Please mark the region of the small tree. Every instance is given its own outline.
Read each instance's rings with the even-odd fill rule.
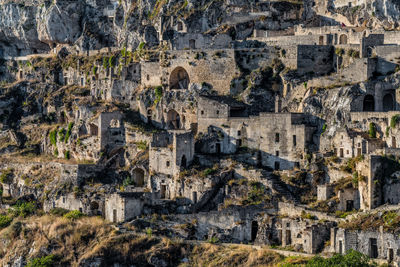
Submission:
[[[368,133],[370,138],[376,138],[376,130],[377,132],[376,126],[375,124],[371,122],[369,125],[369,131]]]

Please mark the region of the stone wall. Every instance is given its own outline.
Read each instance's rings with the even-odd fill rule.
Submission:
[[[382,227],[373,231],[355,231],[338,228],[332,229],[331,231],[332,241],[331,239],[332,250],[336,253],[343,254],[350,249],[353,249],[362,253],[374,259],[382,259],[395,262],[400,262],[400,255],[397,253],[400,248],[400,239],[394,234],[383,231]]]
[[[195,50],[169,51],[166,53],[168,58],[160,62],[142,62],[142,71],[141,76],[142,86],[151,87],[155,87],[161,85],[170,86],[171,79],[173,72],[179,68],[183,68],[188,75],[189,83],[197,83],[199,84],[206,83],[212,86],[212,88],[220,94],[227,94],[230,90],[230,82],[235,76],[237,74],[234,50],[226,49],[222,49],[220,50],[204,50],[200,52]]]
[[[143,209],[144,205],[150,201],[150,193],[138,192],[118,192],[110,195],[106,197],[105,202],[105,219],[112,222],[119,223],[127,221],[132,219],[142,214]]]
[[[122,114],[119,112],[112,112],[108,113],[101,113],[99,117],[98,127],[100,132],[98,132],[100,141],[99,144],[100,145],[99,149],[102,150],[107,146],[111,148],[122,147],[125,143],[125,132],[124,125],[122,119]]]
[[[247,147],[259,151],[259,161],[265,166],[280,169],[292,169],[296,164],[300,166],[300,163],[305,157],[306,148],[309,148],[313,140],[314,127],[304,121],[305,116],[301,114],[277,113],[262,113],[257,117],[248,117],[240,118],[232,117],[227,119],[219,118],[226,115],[213,115],[215,118],[208,118],[210,114],[201,113],[202,110],[206,110],[208,105],[206,103],[205,107],[199,106],[198,129],[199,133],[208,133],[217,132],[219,137],[215,142],[214,147],[218,146],[221,153],[227,154],[231,154],[241,147]],[[208,150],[209,154],[213,150]]]

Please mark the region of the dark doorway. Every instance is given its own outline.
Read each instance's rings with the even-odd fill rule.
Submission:
[[[279,170],[280,168],[280,163],[279,162],[275,162],[274,164],[274,168],[275,170]]]
[[[219,154],[221,153],[221,145],[222,144],[218,143],[216,145],[216,153]]]
[[[135,186],[139,187],[143,187],[144,185],[144,178],[145,174],[143,170],[139,168],[137,168],[133,170],[132,174],[135,185]]]
[[[182,168],[186,168],[187,166],[187,160],[185,155],[183,155],[181,161],[181,166]]]
[[[361,156],[362,154],[362,149],[361,148],[357,148],[357,156]]]
[[[346,203],[346,211],[352,211],[354,208],[354,201],[352,200],[347,200]]]
[[[394,257],[394,253],[392,248],[389,248],[388,253],[388,261],[391,262],[392,262]]]
[[[166,185],[161,185],[160,193],[160,197],[161,199],[165,199],[166,197]]]
[[[286,230],[286,241],[285,239],[286,243],[286,246],[291,245],[291,231],[290,230]]]
[[[115,209],[113,209],[113,222],[116,223],[117,221],[117,210]]]
[[[375,101],[373,96],[371,95],[366,95],[363,102],[363,111],[375,111]]]
[[[342,148],[340,148],[340,157],[344,157],[344,149]]]
[[[343,242],[341,241],[339,241],[339,254],[343,254]]]
[[[190,39],[189,42],[189,48],[192,49],[196,49],[196,41],[194,39]]]
[[[377,239],[373,238],[371,238],[369,239],[370,249],[370,258],[374,258],[373,259],[378,257],[378,252]]]
[[[397,147],[396,139],[393,135],[392,137],[392,147],[395,148]]]
[[[252,221],[251,228],[251,240],[253,243],[256,239],[258,230],[258,222],[256,221]]]

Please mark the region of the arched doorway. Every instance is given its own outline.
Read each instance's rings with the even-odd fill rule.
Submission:
[[[347,35],[343,34],[341,36],[340,34],[339,40],[339,44],[347,44],[347,38],[348,40]]]
[[[132,175],[133,180],[135,185],[138,187],[143,187],[144,185],[144,180],[145,172],[141,168],[137,168],[133,170]]]
[[[170,76],[170,89],[188,89],[188,88],[190,81],[189,76],[185,69],[181,67],[176,67],[172,72]]]
[[[371,95],[367,95],[364,97],[363,104],[363,111],[375,111],[375,101],[373,96]]]
[[[186,168],[187,166],[187,160],[185,155],[183,155],[181,159],[181,166],[182,168]]]
[[[176,111],[172,109],[167,114],[167,125],[168,129],[180,129],[181,127],[180,116]]]
[[[324,43],[324,38],[325,37],[321,36],[319,38],[319,45],[323,45]]]
[[[389,111],[394,110],[394,100],[392,94],[389,93],[387,94],[383,97],[383,110],[385,111]]]

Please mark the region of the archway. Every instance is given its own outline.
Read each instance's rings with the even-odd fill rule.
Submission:
[[[94,201],[93,200],[90,204],[90,210],[93,211],[98,210],[99,209],[99,205],[98,202]]]
[[[188,88],[190,81],[189,76],[186,70],[185,69],[181,67],[176,67],[172,72],[170,76],[170,89],[188,89]]]
[[[180,116],[176,111],[172,109],[167,114],[167,125],[168,129],[180,129],[181,127]]]
[[[140,168],[135,168],[132,173],[132,177],[135,185],[138,187],[143,187],[144,185],[144,181],[145,171]]]
[[[363,111],[375,111],[375,101],[373,96],[371,95],[367,95],[364,97],[363,104]]]
[[[340,34],[339,40],[339,44],[347,44],[347,38],[348,40],[347,35],[343,34],[341,36]]]
[[[187,166],[187,160],[185,155],[183,155],[181,161],[181,166],[182,168],[186,168]]]
[[[394,110],[394,100],[392,94],[389,93],[387,94],[383,97],[383,109],[385,112],[388,111]]]

